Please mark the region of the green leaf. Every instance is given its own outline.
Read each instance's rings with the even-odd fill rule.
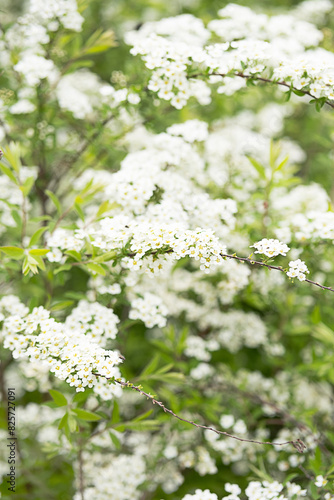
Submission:
[[[96,218],[98,218],[102,215],[106,213],[106,212],[111,210],[117,204],[113,203],[111,203],[108,201],[104,201],[100,206],[96,214]]]
[[[289,156],[286,156],[283,160],[279,165],[275,167],[274,171],[276,172],[280,170],[284,167],[287,162],[289,158]]]
[[[60,421],[59,426],[58,424],[58,429],[60,430],[66,426],[67,424],[68,418],[68,414],[67,411]]]
[[[72,266],[70,264],[66,264],[64,265],[63,265],[53,271],[54,275],[55,275],[61,272],[70,270],[71,268],[72,270]]]
[[[73,258],[77,261],[80,262],[82,259],[82,257],[80,253],[74,250],[69,250],[64,253],[67,255],[68,255]]]
[[[67,406],[68,403],[67,400],[63,394],[56,390],[51,389],[49,392],[52,398],[57,405],[58,407]]]
[[[169,372],[171,373],[161,374],[154,374],[148,377],[150,378],[148,379],[160,381],[171,384],[178,384],[184,381],[185,377],[184,378],[184,374],[176,372]]]
[[[35,178],[36,177],[32,176],[25,180],[24,184],[20,186],[20,189],[25,197],[27,197],[29,194],[35,182]]]
[[[55,304],[51,306],[50,311],[57,311],[62,310],[68,307],[69,307],[74,304],[74,302],[73,300],[69,300],[67,301],[63,301],[56,303]]]
[[[47,220],[51,220],[52,218],[51,216],[47,215],[41,215],[43,216],[38,216],[31,218],[30,217],[30,222],[35,223],[36,223]]]
[[[88,40],[85,46],[80,53],[81,57],[86,55],[99,53],[103,52],[116,45],[115,43],[115,39],[113,31],[109,30],[103,32],[102,29],[98,29]]]
[[[22,266],[22,271],[25,276],[30,272],[30,267],[27,256],[24,259]]]
[[[29,247],[36,245],[40,238],[45,232],[48,228],[48,226],[44,226],[35,231],[35,232],[32,236],[29,243]]]
[[[20,158],[21,154],[20,147],[18,143],[11,142],[8,147],[5,148],[4,152],[4,156],[10,164],[13,169],[18,173],[19,173],[21,166],[21,162]]]
[[[139,431],[152,431],[157,430],[160,426],[161,424],[162,423],[156,420],[145,420],[143,421],[137,421],[125,422],[121,424],[114,426],[114,429],[116,429],[120,432],[122,432],[127,429],[129,429]]]
[[[327,344],[334,346],[334,331],[327,326],[323,323],[318,323],[314,328],[313,332],[313,336],[324,343]]]
[[[85,220],[85,216],[83,211],[80,205],[78,204],[80,203],[74,203],[74,208],[81,219],[82,220],[84,221]]]
[[[258,161],[251,157],[247,155],[247,157],[248,159],[257,171],[262,179],[266,180],[266,174],[265,167],[258,162]]]
[[[6,166],[1,162],[0,163],[0,168],[4,175],[5,174],[14,184],[19,185],[19,183],[15,175],[10,168]]]
[[[48,190],[45,190],[45,192],[47,195],[51,200],[55,206],[59,215],[60,215],[62,211],[61,204],[59,200],[55,194]]]
[[[9,257],[12,259],[17,260],[22,259],[24,256],[24,250],[21,248],[13,246],[2,246],[0,249],[3,252]]]
[[[31,253],[35,250],[30,250],[27,257],[28,257],[28,260],[30,267],[31,270],[34,274],[38,272],[38,269],[34,270],[36,271],[33,270],[32,266],[36,266],[42,270],[45,271],[45,265],[43,259],[38,255],[34,255]]]
[[[76,392],[72,400],[73,403],[82,403],[87,400],[87,399],[92,393],[93,392],[92,389],[85,389],[85,391],[80,392]]]
[[[300,90],[298,90],[294,88],[292,88],[292,91],[295,95],[303,97],[301,96],[305,96],[305,93]]]
[[[29,250],[29,254],[35,257],[38,256],[45,256],[51,250],[43,248],[39,248],[37,249],[33,249]]]
[[[77,417],[78,418],[85,421],[89,421],[94,422],[92,421],[97,421],[101,420],[102,417],[99,415],[95,413],[85,410],[77,408],[72,410],[76,415]]]
[[[119,439],[117,437],[113,432],[109,432],[110,437],[117,450],[119,450],[121,448],[121,444]]]
[[[281,148],[279,144],[280,143],[275,143],[272,139],[270,146],[270,154],[269,161],[272,171],[275,171],[276,165],[276,163],[281,152]]]
[[[88,263],[84,265],[91,271],[91,272],[96,273],[100,275],[106,276],[106,272],[104,268],[100,265],[96,263]]]
[[[113,407],[111,421],[112,424],[118,423],[120,421],[120,417],[119,406],[115,399],[113,402]]]
[[[107,261],[114,260],[117,256],[117,252],[115,251],[110,251],[98,256],[93,259],[95,263],[102,263]]]
[[[156,354],[150,362],[144,369],[139,376],[140,381],[141,380],[147,376],[155,372],[157,369],[159,365],[161,358],[159,354]]]
[[[20,215],[16,210],[12,210],[11,213],[12,216],[18,228],[21,228],[22,226],[22,219]]]
[[[74,416],[70,414],[68,414],[68,423],[67,421],[68,428],[71,433],[76,432],[74,431],[78,430],[78,426],[76,420]]]
[[[144,420],[153,413],[153,410],[152,409],[140,415],[134,419],[133,418],[133,422],[138,422]]]

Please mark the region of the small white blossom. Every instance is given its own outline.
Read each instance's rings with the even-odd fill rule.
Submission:
[[[278,255],[282,255],[285,256],[287,251],[288,252],[290,248],[285,244],[276,239],[267,239],[265,238],[250,247],[256,248],[255,253],[263,254],[269,257],[274,257]]]
[[[297,259],[297,260],[289,262],[289,271],[286,273],[288,277],[293,278],[298,278],[299,281],[303,281],[307,278],[305,273],[309,273],[309,271],[305,263],[299,259]]]

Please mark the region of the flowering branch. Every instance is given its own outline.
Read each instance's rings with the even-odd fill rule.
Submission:
[[[220,254],[222,258],[227,258],[234,259],[238,260],[242,262],[246,262],[253,265],[257,265],[271,269],[277,270],[286,274],[284,269],[280,266],[275,266],[264,263],[266,262],[256,261],[254,260],[249,258],[239,257],[233,254],[234,255],[226,254]],[[307,279],[303,280],[313,285],[325,290],[330,290],[328,291],[334,292],[334,288],[330,287],[327,287],[317,282]]]
[[[241,72],[237,72],[232,75],[248,80],[252,80],[279,85],[287,88],[292,91],[296,90],[297,91],[312,98],[312,99],[316,99],[316,97],[308,91],[300,89],[296,89],[291,85],[285,81],[275,80],[271,80],[271,79],[258,76],[251,75],[247,75]],[[212,72],[209,76],[215,76],[226,77],[231,76],[228,74]],[[201,73],[197,73],[188,77],[190,78],[196,78],[200,76],[208,76]],[[323,101],[329,106],[334,109],[334,104],[327,100]]]
[[[304,453],[306,446],[301,439],[293,440],[280,443],[277,443],[269,441],[261,441],[243,438],[233,435],[224,431],[220,431],[212,427],[203,425],[183,418],[179,416],[165,406],[162,402],[155,399],[154,396],[142,390],[141,386],[137,386],[130,382],[129,381],[125,382],[120,379],[113,379],[113,381],[123,387],[129,388],[136,391],[151,400],[152,404],[156,404],[163,409],[164,413],[168,413],[178,420],[185,422],[194,426],[202,429],[211,431],[217,434],[222,435],[240,441],[244,442],[248,442],[262,445],[265,444],[273,446],[284,446],[290,444],[300,453]],[[95,376],[101,376],[108,379],[108,377],[104,377],[102,374],[94,373]]]

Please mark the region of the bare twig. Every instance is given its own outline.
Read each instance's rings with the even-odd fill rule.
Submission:
[[[141,386],[137,386],[128,381],[126,382],[120,379],[113,379],[114,382],[124,387],[129,388],[137,392],[151,400],[152,404],[155,404],[162,408],[165,413],[168,413],[177,419],[201,429],[208,430],[216,433],[242,442],[246,442],[263,445],[280,446],[284,446],[290,444],[300,453],[304,452],[306,448],[305,444],[299,439],[278,443],[273,442],[269,441],[261,441],[250,439],[242,438],[231,434],[224,431],[220,431],[212,427],[199,424],[190,420],[185,419],[179,416],[169,409],[161,402],[155,399],[154,396],[142,390]],[[109,379],[109,378],[97,373],[93,375]]]
[[[78,458],[79,478],[79,489],[81,500],[85,500],[85,496],[84,493],[85,489],[84,484],[84,478],[83,463],[82,450],[82,446],[80,443],[78,451]]]

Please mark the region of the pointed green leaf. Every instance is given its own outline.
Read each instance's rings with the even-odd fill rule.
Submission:
[[[73,258],[77,261],[80,262],[82,259],[82,257],[80,253],[74,250],[68,250],[64,253],[67,255],[68,255]]]
[[[104,268],[100,265],[96,263],[88,263],[84,265],[91,271],[100,275],[106,276],[106,272]]]
[[[56,208],[59,215],[60,215],[62,211],[61,204],[59,200],[55,194],[48,190],[44,191],[54,204]]]
[[[76,415],[77,417],[78,418],[85,421],[96,421],[101,420],[102,417],[99,415],[90,411],[85,410],[77,408],[72,410]]]
[[[37,249],[33,249],[29,250],[29,254],[35,257],[38,256],[45,256],[51,250],[43,248],[39,248]]]
[[[58,424],[58,429],[60,430],[65,427],[66,423],[67,425],[68,418],[68,414],[67,411],[60,421],[59,426]]]
[[[14,184],[18,185],[19,183],[15,175],[10,168],[6,166],[1,162],[0,163],[0,168],[4,175],[5,174]]]
[[[265,167],[258,162],[258,161],[253,158],[249,156],[247,156],[248,159],[257,171],[262,179],[266,180],[266,174]]]
[[[52,306],[51,305],[50,311],[53,311],[51,312],[62,310],[73,305],[74,303],[74,301],[73,300],[69,300],[67,301],[63,301],[56,303]]]
[[[36,177],[32,176],[25,180],[24,184],[20,186],[20,189],[25,197],[27,197],[29,194],[35,182],[35,178]]]
[[[56,390],[51,389],[49,392],[52,398],[57,405],[59,407],[66,406],[68,403],[66,398],[63,394]]]
[[[32,236],[29,243],[29,247],[36,245],[40,238],[45,232],[48,228],[48,226],[44,226],[35,231],[35,232]]]
[[[24,257],[24,250],[21,248],[13,246],[2,246],[0,249],[3,252],[9,257],[12,259],[17,260],[18,260]]]

